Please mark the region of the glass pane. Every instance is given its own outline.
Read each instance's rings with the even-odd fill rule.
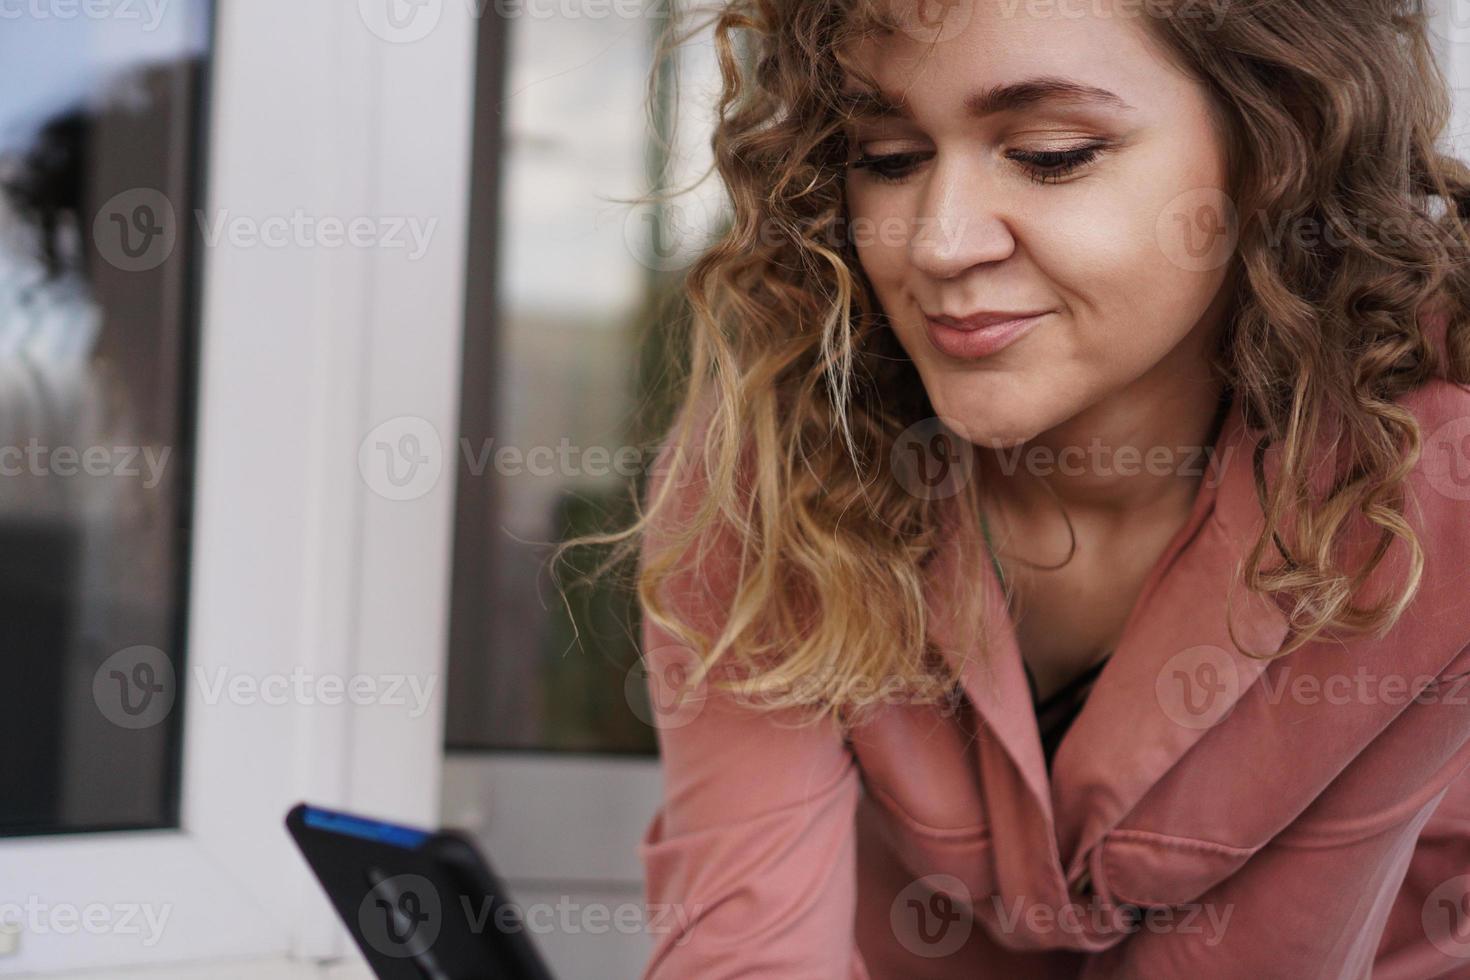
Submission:
[[[709,181],[696,192],[660,208],[626,203],[658,185],[677,186],[708,165],[708,109],[715,88],[709,44],[690,43],[681,56],[681,105],[671,152],[649,136],[648,80],[657,34],[666,27],[669,5],[657,0],[635,18],[616,15],[630,5],[612,5],[603,17],[577,16],[577,6],[499,21],[502,50],[482,42],[481,71],[492,70],[504,54],[499,93],[481,92],[476,123],[494,158],[476,163],[477,177],[498,171],[494,207],[476,207],[471,250],[494,252],[494,294],[483,311],[470,304],[465,378],[466,406],[461,449],[448,730],[450,747],[651,753],[657,750],[637,669],[637,609],[626,589],[574,590],[564,606],[546,565],[550,542],[624,522],[668,408],[659,384],[667,326],[679,315],[676,285],[720,210]],[[666,136],[673,114],[659,106]]]
[[[176,826],[189,466],[188,428],[195,338],[193,220],[198,184],[201,91],[209,45],[209,0],[172,3],[12,4],[0,27],[0,654],[6,669],[0,705],[0,836]]]

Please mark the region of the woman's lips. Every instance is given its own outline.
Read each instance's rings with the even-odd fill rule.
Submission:
[[[942,353],[955,358],[972,359],[990,356],[1002,350],[1030,332],[1049,312],[1036,312],[999,320],[994,316],[980,316],[973,318],[958,318],[925,316],[927,333],[933,346]]]

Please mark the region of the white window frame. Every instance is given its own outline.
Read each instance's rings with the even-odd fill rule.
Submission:
[[[1453,117],[1444,141],[1444,149],[1462,158],[1470,155],[1470,0],[1433,0],[1430,4],[1430,26],[1431,38],[1437,57],[1451,88],[1454,101]]]
[[[414,216],[437,221],[425,255],[390,247],[237,247],[226,240],[202,250],[204,289],[188,639],[183,697],[184,753],[181,830],[0,839],[0,900],[83,913],[88,906],[169,910],[160,941],[145,947],[137,935],[24,929],[0,961],[0,975],[269,955],[324,956],[343,951],[345,935],[282,827],[287,807],[301,799],[419,824],[436,823],[442,758],[442,697],[457,421],[475,28],[475,4],[430,4],[436,24],[423,38],[382,38],[367,28],[371,0],[218,0],[210,92],[206,215],[273,216]],[[297,666],[318,676],[413,674],[438,683],[430,710],[416,719],[403,708],[201,703],[194,671],[289,675]],[[403,415],[425,420],[441,436],[443,476],[423,496],[394,502],[375,493],[358,470],[358,446],[377,424]]]

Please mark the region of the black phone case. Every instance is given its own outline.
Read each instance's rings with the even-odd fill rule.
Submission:
[[[452,830],[430,834],[414,847],[373,840],[306,825],[306,804],[298,804],[287,815],[286,826],[379,980],[552,980],[504,887],[471,841]]]

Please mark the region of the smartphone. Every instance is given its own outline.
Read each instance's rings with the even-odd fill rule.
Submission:
[[[383,822],[300,803],[290,810],[284,823],[378,980],[553,980],[521,921],[520,912],[483,855],[466,836],[451,830],[430,831]]]

